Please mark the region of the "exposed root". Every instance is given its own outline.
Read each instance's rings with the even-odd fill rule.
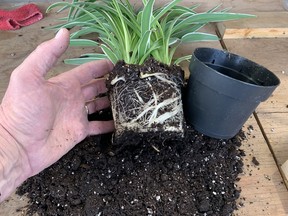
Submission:
[[[161,124],[162,129],[168,131],[183,131],[183,111],[181,95],[181,90],[177,83],[172,80],[164,73],[156,72],[158,73],[147,74],[141,73],[140,76],[141,79],[137,86],[132,82],[125,83],[124,87],[117,82],[121,80],[124,81],[120,76],[112,80],[114,86],[113,95],[112,96],[116,98],[111,98],[111,107],[117,109],[113,111],[114,119],[120,119],[116,124],[125,128],[121,130],[131,129],[142,132],[147,132],[153,130]],[[122,128],[115,128],[119,132]]]
[[[111,85],[115,85],[117,82],[121,81],[125,82],[126,81],[124,77],[120,77],[116,76],[111,82]]]
[[[151,145],[154,150],[158,152],[160,152],[160,151],[156,146],[152,145]]]

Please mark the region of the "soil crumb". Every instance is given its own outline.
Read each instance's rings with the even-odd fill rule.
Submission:
[[[252,158],[252,162],[255,166],[259,166],[260,164],[258,160],[257,161],[256,157],[254,157]]]
[[[181,141],[168,141],[160,143],[144,142],[139,145],[129,146],[114,154],[110,141],[111,135],[105,135],[90,137],[79,144],[56,163],[39,174],[27,180],[16,192],[20,195],[27,195],[30,200],[28,215],[36,213],[40,215],[85,215],[118,216],[161,215],[165,216],[202,215],[224,216],[229,215],[237,208],[236,201],[240,195],[240,190],[235,187],[243,166],[242,160],[243,152],[240,148],[242,136],[238,135],[230,140],[218,140],[201,135],[188,126],[186,130],[185,139]]]

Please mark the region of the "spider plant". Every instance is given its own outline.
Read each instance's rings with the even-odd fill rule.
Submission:
[[[184,121],[181,90],[183,86],[183,70],[177,65],[182,61],[191,59],[190,55],[174,59],[175,52],[181,44],[202,41],[218,40],[218,36],[198,31],[208,23],[251,17],[251,15],[230,13],[225,10],[219,11],[219,6],[202,13],[194,12],[198,5],[194,5],[190,7],[180,5],[181,0],[174,0],[159,8],[154,7],[155,0],[142,0],[142,7],[137,8],[127,0],[87,0],[83,1],[73,0],[73,2],[58,2],[51,5],[46,11],[49,11],[56,7],[61,7],[60,11],[68,10],[67,16],[61,20],[65,22],[53,27],[57,29],[62,28],[72,29],[69,43],[73,46],[88,46],[100,48],[99,53],[84,53],[80,58],[68,59],[64,62],[71,64],[80,64],[91,61],[107,58],[114,63],[115,67],[108,77],[106,82],[114,121],[116,130],[114,134],[114,143],[122,143],[135,142],[135,137],[147,137],[147,132],[150,137],[175,138],[184,137]],[[151,60],[156,61],[151,64]]]
[[[190,7],[178,5],[182,0],[174,0],[167,4],[158,8],[154,8],[155,0],[142,0],[143,7],[138,9],[131,4],[128,0],[86,0],[84,1],[74,0],[70,3],[66,2],[56,2],[48,7],[47,12],[56,7],[61,7],[60,11],[69,10],[67,17],[62,18],[63,23],[53,27],[57,29],[62,28],[67,28],[82,27],[71,34],[70,46],[90,46],[101,47],[102,53],[91,53],[83,54],[80,58],[68,59],[65,62],[69,64],[81,64],[90,61],[106,58],[110,59],[115,65],[118,60],[123,60],[128,64],[141,64],[151,57],[158,61],[168,65],[177,64],[182,61],[190,59],[190,55],[181,57],[177,59],[173,59],[176,50],[181,44],[194,42],[218,40],[217,36],[212,34],[199,32],[202,27],[211,22],[219,22],[250,17],[253,15],[244,14],[230,13],[226,9],[218,11],[219,6],[202,13],[194,12],[199,5],[194,5]],[[84,37],[95,33],[99,38],[89,39]]]

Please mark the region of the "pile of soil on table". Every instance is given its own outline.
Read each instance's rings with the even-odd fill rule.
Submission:
[[[230,215],[237,208],[236,201],[240,194],[235,185],[238,179],[238,174],[242,172],[243,165],[242,161],[243,151],[239,149],[243,134],[229,140],[219,140],[206,137],[188,127],[183,141],[167,141],[161,144],[151,141],[132,146],[127,146],[115,154],[117,149],[111,149],[110,140],[111,135],[105,135],[90,137],[79,144],[56,163],[39,174],[29,179],[16,192],[21,195],[25,194],[31,199],[28,208],[28,216],[37,213],[41,215],[75,215],[112,216],[117,215],[138,216],[146,215],[150,216],[191,215]]]

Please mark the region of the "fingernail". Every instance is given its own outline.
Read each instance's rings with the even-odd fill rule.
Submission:
[[[62,33],[63,33],[63,29],[60,29],[57,33],[55,37],[56,39],[60,37],[61,37]]]

